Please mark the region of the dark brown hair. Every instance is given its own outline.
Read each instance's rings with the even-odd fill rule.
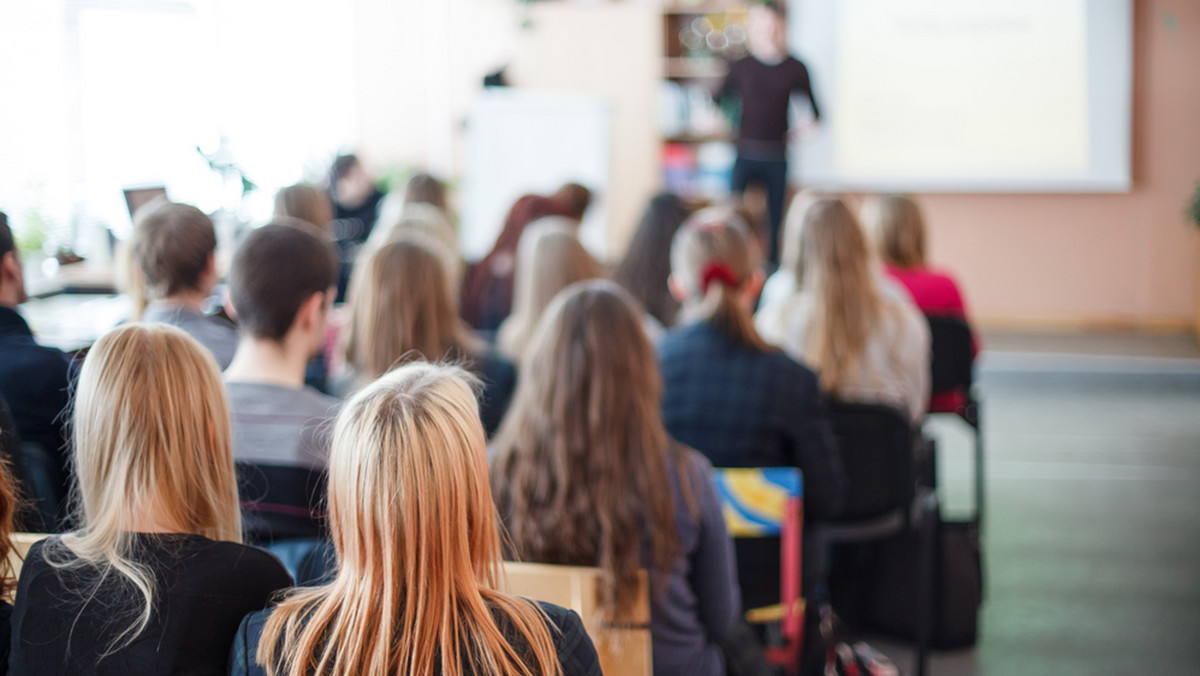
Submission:
[[[410,178],[405,187],[404,200],[405,204],[422,203],[434,206],[444,211],[447,209],[446,192],[443,183],[428,173],[419,172],[415,174]]]
[[[285,221],[277,221],[252,231],[235,253],[230,273],[230,294],[241,328],[259,339],[282,341],[291,328],[301,307],[313,294],[326,292],[336,284],[339,264],[338,257],[331,242],[308,223],[292,219]]]
[[[681,225],[690,213],[678,195],[670,193],[660,193],[650,200],[633,235],[623,259],[614,271],[613,277],[639,301],[647,312],[665,326],[674,324],[681,305],[670,293],[668,282],[670,274],[670,251],[673,239]]]
[[[214,227],[210,218],[194,206],[168,202],[164,202],[144,212],[138,211],[132,241],[135,259],[145,278],[147,296],[152,300],[165,298],[184,291],[195,290],[216,248],[217,241]]]

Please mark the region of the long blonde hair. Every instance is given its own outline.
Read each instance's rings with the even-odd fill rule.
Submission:
[[[416,675],[478,673],[531,676],[562,673],[544,616],[532,603],[498,592],[501,550],[495,511],[487,478],[485,439],[472,388],[475,379],[457,367],[412,363],[392,371],[356,394],[343,406],[336,423],[330,457],[328,491],[330,527],[338,562],[338,575],[325,586],[298,590],[269,616],[256,657],[273,674],[412,674]],[[520,652],[506,637],[501,624],[509,624],[529,648]]]
[[[544,310],[560,291],[577,282],[604,277],[604,269],[587,251],[578,239],[576,222],[561,217],[546,217],[530,225],[522,235],[518,247],[514,280],[513,312],[500,326],[497,342],[500,351],[511,359],[518,361]]]
[[[818,372],[823,389],[836,396],[857,370],[869,336],[878,324],[885,307],[877,289],[872,265],[873,259],[858,220],[842,200],[834,197],[817,198],[804,210],[794,233],[797,239],[795,266],[792,271],[798,288],[811,294],[813,305],[806,335],[803,340],[805,361]]]
[[[661,384],[654,351],[645,335],[635,301],[614,282],[594,281],[579,283],[560,293],[547,309],[532,338],[528,355],[538,355],[524,365],[513,403],[495,439],[491,483],[517,555],[520,559],[549,563],[596,566],[602,570],[600,607],[610,620],[617,620],[636,599],[638,570],[650,567],[655,593],[663,593],[663,581],[680,553],[674,499],[669,487],[668,462],[675,462],[686,504],[695,513],[694,495],[683,467],[684,451],[670,440],[661,420]],[[651,560],[642,559],[648,542]]]
[[[879,195],[870,197],[863,206],[862,217],[863,225],[871,237],[878,253],[886,263],[900,269],[920,268],[926,266],[926,249],[925,226],[921,211],[914,200],[904,195]]]
[[[346,361],[355,371],[360,386],[382,375],[396,365],[414,359],[439,360],[470,360],[486,350],[481,341],[471,333],[459,317],[451,280],[446,269],[444,252],[438,243],[416,234],[410,234],[371,250],[357,263],[351,277],[349,295],[350,316],[343,343]]]
[[[138,616],[117,636],[104,654],[109,655],[132,642],[150,623],[156,587],[152,572],[135,560],[137,544],[131,528],[151,509],[157,522],[174,532],[200,535],[216,540],[241,542],[241,521],[231,445],[228,403],[218,367],[210,353],[182,330],[166,324],[128,324],[103,335],[88,352],[78,381],[73,421],[75,488],[73,502],[81,529],[63,537],[62,542],[78,559],[50,549],[48,561],[60,569],[86,565],[99,569],[97,585],[114,574],[132,586],[145,602]]]
[[[709,208],[696,213],[685,221],[676,235],[671,248],[672,277],[687,290],[688,298],[682,309],[682,321],[687,322],[705,322],[716,326],[735,341],[756,350],[765,352],[775,350],[763,340],[755,328],[750,308],[744,306],[739,294],[757,272],[757,252],[744,222],[729,209]]]

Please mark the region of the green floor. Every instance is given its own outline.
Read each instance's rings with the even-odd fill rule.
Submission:
[[[1200,351],[1185,337],[1088,336],[1084,337],[989,336],[989,353],[982,356],[980,377],[988,455],[987,591],[978,646],[974,650],[936,655],[930,673],[937,675],[1200,674],[1200,359]],[[970,504],[967,435],[953,423],[934,423],[930,428],[941,440],[942,498],[953,512]],[[910,663],[906,648],[882,641],[881,646],[907,672]]]

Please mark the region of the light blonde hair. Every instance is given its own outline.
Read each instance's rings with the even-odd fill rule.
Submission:
[[[811,294],[813,301],[812,314],[803,340],[805,361],[817,371],[823,390],[837,396],[859,367],[869,337],[887,308],[877,290],[872,264],[873,260],[864,235],[855,216],[840,198],[822,196],[804,210],[799,225],[792,234],[797,237],[795,266],[792,270],[798,288]]]
[[[334,215],[333,206],[327,193],[313,185],[305,183],[301,183],[282,188],[275,194],[274,215],[278,217],[287,217],[300,219],[315,226],[327,235],[331,234],[331,225]]]
[[[521,354],[546,307],[559,292],[574,283],[604,277],[604,269],[584,248],[577,236],[578,227],[575,222],[561,217],[546,217],[531,224],[522,235],[518,247],[514,277],[513,312],[500,326],[497,342],[500,351],[514,361],[520,361]]]
[[[73,426],[74,449],[73,462],[77,481],[73,498],[79,530],[62,537],[62,542],[77,558],[49,549],[48,562],[61,569],[88,566],[98,569],[97,586],[114,575],[131,586],[145,601],[138,616],[114,638],[104,655],[112,654],[137,638],[150,622],[156,590],[153,572],[135,560],[138,544],[131,527],[149,511],[172,532],[200,535],[215,540],[241,542],[241,523],[230,437],[229,409],[219,370],[210,352],[181,330],[168,324],[132,324],[121,326],[102,336],[89,351],[83,364],[75,396]]]
[[[863,206],[862,221],[879,254],[886,263],[900,269],[923,268],[926,264],[926,248],[925,225],[920,209],[914,200],[904,195],[871,196]]]
[[[483,353],[486,348],[459,317],[452,284],[445,266],[445,253],[438,243],[413,232],[368,252],[356,265],[351,277],[348,300],[350,316],[344,335],[343,347],[346,361],[356,372],[357,385],[361,386],[383,374],[398,364],[415,359],[436,360],[469,360]]]
[[[538,562],[599,567],[601,571],[600,608],[607,621],[619,621],[637,598],[639,569],[649,568],[654,593],[665,593],[664,582],[681,553],[668,468],[674,462],[686,505],[694,516],[697,510],[691,476],[684,470],[684,450],[670,440],[661,420],[661,382],[654,351],[645,335],[637,303],[614,282],[596,280],[577,284],[560,293],[547,309],[531,339],[528,363],[524,365],[511,408],[495,438],[491,482],[517,558]]]
[[[735,341],[758,351],[774,351],[756,331],[750,309],[742,304],[739,293],[757,272],[758,254],[745,223],[731,210],[723,208],[708,208],[696,213],[685,221],[676,235],[671,248],[672,277],[687,290],[688,298],[682,309],[682,321],[687,322],[704,322],[714,325]],[[726,272],[733,278],[727,279],[714,272]]]
[[[447,674],[557,675],[562,673],[545,617],[533,603],[499,592],[501,545],[487,477],[485,438],[472,388],[477,381],[457,367],[412,363],[392,371],[356,394],[343,406],[336,423],[329,463],[328,499],[331,533],[338,560],[338,575],[326,585],[294,592],[268,617],[256,658],[273,674]],[[519,653],[501,628],[509,624],[529,648]]]

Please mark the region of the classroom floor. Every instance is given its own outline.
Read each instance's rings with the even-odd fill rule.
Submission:
[[[987,349],[979,365],[987,452],[988,518],[985,535],[986,591],[979,642],[974,650],[936,654],[929,673],[938,676],[1078,675],[1200,673],[1200,347],[1192,336],[1062,335],[997,334],[985,336]],[[952,513],[970,505],[969,437],[952,421],[930,425],[940,440],[942,496]],[[904,646],[880,640],[875,643],[908,674],[912,659]]]

